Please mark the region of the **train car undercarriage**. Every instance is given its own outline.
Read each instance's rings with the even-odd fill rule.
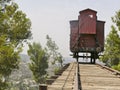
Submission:
[[[98,60],[99,56],[99,53],[98,52],[85,52],[84,51],[83,55],[79,55],[80,52],[75,52],[74,54],[73,52],[73,56],[72,54],[73,58],[75,58],[77,62],[79,62],[79,58],[84,58],[82,59],[86,58],[86,59],[90,58],[90,62],[91,64],[95,64],[97,58]],[[91,54],[89,56],[88,53],[89,53]],[[87,54],[85,55],[84,53],[85,53]]]

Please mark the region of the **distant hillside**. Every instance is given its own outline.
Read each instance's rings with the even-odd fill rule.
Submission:
[[[25,63],[29,63],[30,61],[30,57],[28,55],[24,54],[20,54],[21,61],[23,61]]]
[[[71,57],[64,57],[64,64],[71,63],[71,62],[75,62],[75,59]]]
[[[30,61],[30,57],[28,55],[24,54],[20,54],[21,61],[23,61],[25,63],[29,63]],[[74,62],[76,60],[74,58],[70,57],[65,57],[63,58],[64,60],[64,64],[71,63],[69,62]]]
[[[10,77],[10,80],[12,84],[12,86],[10,90],[38,90],[38,86],[33,79],[32,73],[28,66],[28,63],[30,63],[30,57],[29,56],[24,54],[20,54],[20,56],[21,60],[19,65],[19,69],[14,71]],[[64,64],[71,63],[69,62],[73,62],[76,60],[70,57],[65,57],[64,60]],[[47,70],[49,75],[54,75],[53,73],[53,71],[54,73],[53,68],[56,68],[53,66],[49,66],[48,70]]]
[[[31,70],[29,69],[28,64],[30,61],[30,59],[28,55],[20,54],[21,62],[20,60],[19,68],[20,69],[16,70],[13,72],[12,73],[10,77],[10,81],[12,84],[11,88],[9,89],[12,90],[38,90],[38,86],[33,79]]]

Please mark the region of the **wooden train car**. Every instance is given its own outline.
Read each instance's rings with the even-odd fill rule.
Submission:
[[[81,14],[78,16],[78,20],[74,20],[70,21],[70,49],[73,54],[74,57],[76,58],[80,57],[78,53],[82,52],[82,53],[86,52],[87,53],[91,53],[90,59],[91,57],[91,63],[94,63],[95,63],[95,58],[96,60],[99,56],[97,55],[104,50],[104,26],[105,22],[103,21],[97,20],[97,15],[96,17],[97,12],[93,10],[89,9],[84,9],[86,10],[83,10],[79,12]],[[92,62],[92,59],[94,59],[94,61]]]

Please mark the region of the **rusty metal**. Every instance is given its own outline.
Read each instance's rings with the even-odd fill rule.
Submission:
[[[74,51],[75,47],[77,50],[76,46],[77,48],[77,39],[79,34],[78,33],[78,20],[72,20],[74,21],[70,21],[70,30],[71,28],[70,33],[71,33],[70,36],[70,49],[73,53],[75,50]]]
[[[91,63],[95,63],[95,60],[99,58],[99,53],[101,53],[104,49],[104,26],[105,22],[103,21],[101,21],[97,20],[97,15],[96,17],[97,12],[93,10],[89,9],[85,9],[85,10],[80,11],[80,15],[78,16],[78,20],[74,20],[70,21],[70,49],[73,54],[74,58],[79,58],[79,54],[77,56],[76,53],[89,53],[91,54]]]
[[[75,76],[75,80],[73,81],[75,81],[74,86],[74,90],[82,90],[81,87],[80,75],[78,74],[80,73],[79,70],[79,63],[77,63],[76,72]]]
[[[96,21],[97,19],[96,14],[97,12],[93,10],[89,9],[85,9],[85,10],[80,11],[80,14],[78,20],[79,18],[79,34],[96,34]]]
[[[104,23],[106,22],[97,20],[96,11],[90,9],[86,9],[82,11],[80,11],[80,14],[78,20],[74,20],[70,21],[70,49],[73,53],[76,52],[90,52],[97,51],[98,47],[99,48],[99,52],[103,51],[104,49]]]
[[[105,50],[104,49],[104,23],[106,22],[102,21],[97,21],[97,26],[96,30],[97,30],[96,36],[97,38],[97,42],[99,46],[100,48],[101,46],[101,51]]]
[[[74,65],[74,63],[68,74],[66,79],[65,80],[65,81],[62,87],[62,90],[64,90],[65,85],[69,77],[70,77],[71,71],[73,69]]]

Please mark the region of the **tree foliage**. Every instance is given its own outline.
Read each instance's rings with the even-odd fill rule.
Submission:
[[[13,70],[18,68],[19,60],[19,51],[14,50],[14,48],[15,48],[13,44],[9,43],[6,42],[5,36],[1,36],[0,39],[0,90],[5,90],[6,87],[7,89],[8,83],[8,78],[11,73]]]
[[[30,32],[31,23],[30,21],[22,11],[18,10],[18,5],[11,0],[0,0],[0,90],[5,90],[5,87],[6,89],[8,84],[7,81],[9,77],[9,76],[13,70],[18,69],[19,59],[19,53],[22,51],[23,43],[24,42],[31,37],[31,30]]]
[[[56,41],[52,41],[52,38],[49,37],[49,35],[46,36],[47,41],[46,46],[47,44],[47,48],[49,52],[49,54],[53,57],[55,57],[57,53],[58,48],[59,49],[55,42]]]
[[[120,29],[120,11],[116,12],[116,15],[113,17],[112,18],[113,23],[115,23],[114,27],[112,24],[111,29],[112,29],[106,39],[105,47],[104,56],[101,58],[103,62],[105,62],[108,66],[113,67],[115,66],[113,65],[119,65],[120,61],[120,37],[118,33]]]
[[[117,29],[120,31],[120,10],[119,10],[115,13],[117,14],[113,17],[112,18],[113,23],[115,23]]]
[[[35,43],[35,42],[31,45],[30,43],[29,46],[28,55],[30,56],[31,62],[29,65],[29,67],[33,74],[34,78],[34,80],[38,83],[44,83],[45,81],[46,76],[47,74],[46,70],[48,67],[48,55],[45,49],[43,49],[41,45],[39,43]]]
[[[29,19],[29,18],[26,17],[26,14],[19,10],[18,9],[18,5],[16,3],[12,3],[9,5],[10,4],[6,5],[4,6],[6,7],[0,7],[4,9],[0,11],[0,17],[1,15],[0,20],[0,35],[6,34],[7,38],[7,41],[10,42],[14,43],[14,46],[15,44],[17,48],[17,46],[23,44],[21,43],[27,40],[25,39],[29,39],[31,36],[31,30],[30,32],[31,23]]]
[[[48,51],[50,56],[53,60],[52,59],[52,64],[57,64],[55,63],[60,64],[60,67],[64,66],[63,65],[63,58],[61,54],[61,53],[58,52],[58,48],[59,49],[56,43],[55,44],[55,40],[54,42],[48,35],[46,36],[47,42],[48,43],[46,43]]]

